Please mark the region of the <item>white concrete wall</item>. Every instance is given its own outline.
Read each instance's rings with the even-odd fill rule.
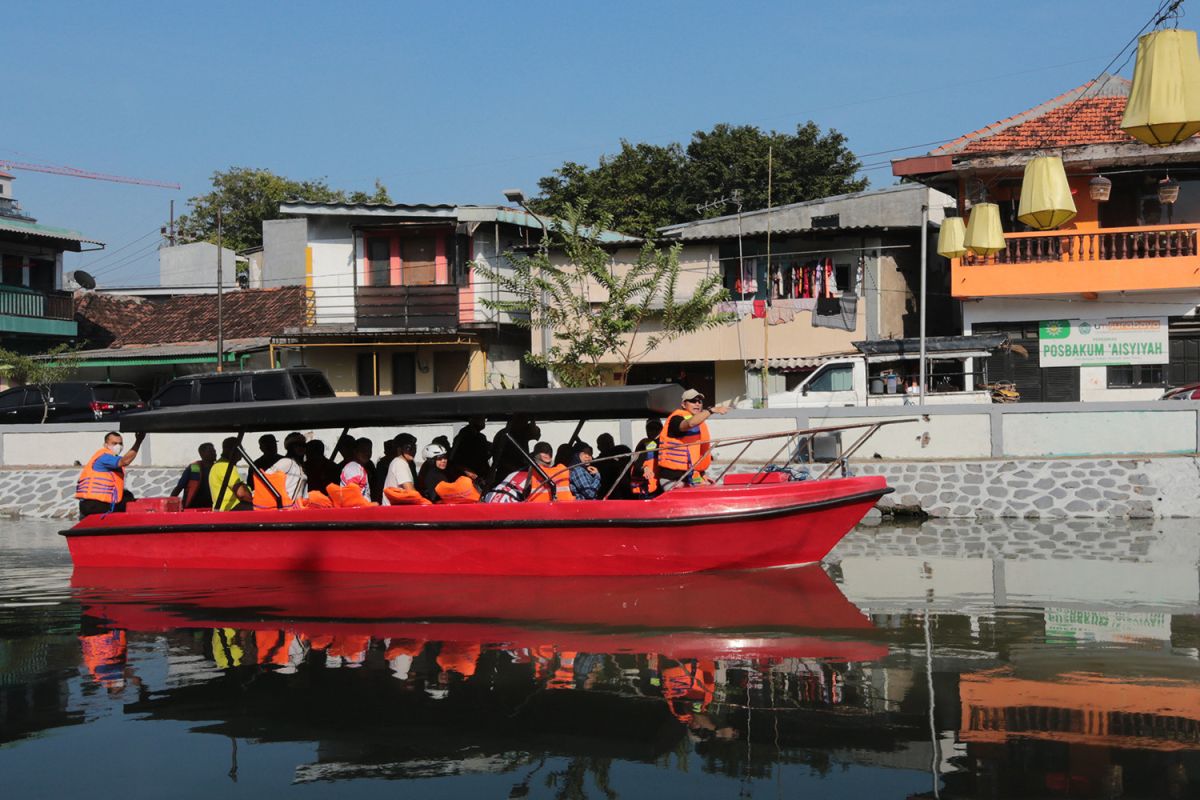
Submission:
[[[208,242],[195,242],[186,244],[162,248],[158,251],[160,274],[160,286],[167,287],[215,286],[217,282],[217,246]],[[222,248],[221,261],[222,284],[227,288],[236,287],[236,254],[230,248]]]
[[[1037,456],[1049,453],[1057,455],[1095,455],[1095,444],[1102,443],[1109,453],[1188,453],[1196,451],[1197,422],[1195,415],[1160,411],[1117,411],[1077,412],[1067,415],[1060,413],[1026,413],[1003,417],[1003,438],[1006,453],[1015,456]]]
[[[360,251],[356,258],[354,240],[350,230],[343,219],[311,218],[308,225],[309,246],[312,251],[312,273],[317,325],[353,325],[355,321],[355,265],[361,256],[362,240],[358,240],[357,246]]]

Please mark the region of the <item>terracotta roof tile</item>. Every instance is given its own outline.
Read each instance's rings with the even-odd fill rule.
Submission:
[[[212,294],[177,295],[160,299],[143,299],[81,292],[76,301],[77,318],[86,319],[95,329],[109,333],[113,338],[105,344],[101,337],[88,337],[89,347],[142,345],[206,341],[215,341],[217,337],[217,297]],[[273,336],[282,333],[284,329],[299,327],[304,324],[305,304],[304,287],[295,286],[267,289],[231,291],[223,296],[224,337],[231,340]]]
[[[151,301],[138,297],[100,293],[88,291],[78,291],[74,293],[75,317],[79,331],[78,336],[88,349],[104,348],[109,346],[153,315],[155,306]]]
[[[931,152],[935,155],[996,153],[1091,144],[1130,144],[1136,141],[1119,128],[1127,102],[1130,83],[1127,79],[1106,75],[1096,81],[1085,84],[1026,111],[967,134]]]

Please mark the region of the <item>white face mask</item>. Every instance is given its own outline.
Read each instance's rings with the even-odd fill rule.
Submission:
[[[120,456],[123,450],[123,444],[117,443],[109,445],[110,451],[116,456]]]

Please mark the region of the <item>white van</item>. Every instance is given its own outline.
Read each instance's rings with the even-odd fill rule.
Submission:
[[[766,404],[768,408],[895,406],[918,402],[917,397],[906,395],[903,381],[878,377],[868,379],[868,362],[862,357],[834,357],[820,363],[790,389],[768,395]],[[926,393],[925,404],[991,403],[991,392],[986,390],[968,391],[936,391]],[[915,363],[895,361],[888,364],[904,365],[903,372],[915,367]],[[744,408],[753,405],[753,400],[738,404]]]

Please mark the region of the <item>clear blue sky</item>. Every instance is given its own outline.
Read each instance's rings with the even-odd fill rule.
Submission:
[[[233,165],[263,167],[294,178],[324,177],[335,187],[368,189],[379,177],[398,202],[498,203],[511,185],[536,193],[536,180],[568,159],[593,164],[620,141],[686,142],[693,131],[724,122],[787,130],[809,119],[845,133],[876,188],[893,183],[886,159],[930,150],[916,145],[953,137],[1029,107],[1091,79],[1152,15],[1158,0],[1060,0],[1054,3],[912,2],[623,2],[581,4],[558,2],[111,2],[42,0],[4,5],[5,112],[0,119],[0,158],[75,166],[88,170],[177,182],[181,192],[17,171],[14,195],[42,223],[72,228],[108,243],[108,252],[68,257],[67,267],[93,269],[105,286],[156,283],[155,235],[173,198],[181,212],[188,198],[207,190],[210,173]]]

